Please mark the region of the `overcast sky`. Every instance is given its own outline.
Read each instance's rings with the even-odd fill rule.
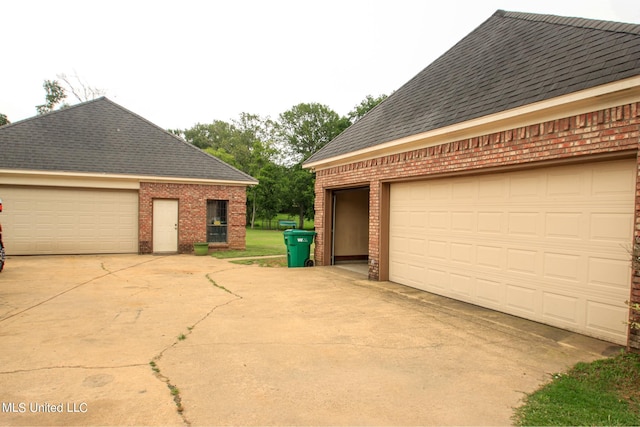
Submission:
[[[86,85],[103,89],[108,98],[163,128],[184,129],[199,123],[236,119],[242,111],[274,118],[300,102],[320,102],[344,116],[367,95],[390,94],[491,16],[498,9],[640,23],[640,0],[441,0],[324,0],[304,1],[256,0],[198,1],[132,0],[86,1],[17,0],[2,2],[0,9],[0,77],[0,111],[14,122],[36,115],[35,105],[44,103],[43,80],[56,78],[57,74],[78,75]],[[69,96],[69,104],[78,102]]]

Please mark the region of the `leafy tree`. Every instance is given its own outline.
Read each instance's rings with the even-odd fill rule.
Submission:
[[[369,95],[357,105],[354,108],[348,115],[349,121],[352,123],[354,123],[362,118],[368,112],[380,103],[385,100],[388,96],[384,94],[374,98],[373,96]]]
[[[382,95],[376,98],[369,96],[353,109],[348,117],[342,117],[325,105],[314,103],[299,104],[279,115],[277,122],[247,113],[240,114],[239,118],[230,122],[217,120],[210,124],[198,124],[187,130],[168,130],[173,133],[259,180],[259,185],[247,189],[247,221],[253,227],[256,215],[270,222],[280,212],[288,212],[299,216],[299,228],[303,227],[305,218],[313,218],[315,175],[301,167],[302,162],[338,135],[387,96]]]
[[[315,195],[314,191],[315,183],[315,175],[307,170],[301,168],[301,162],[287,169],[286,176],[286,188],[284,196],[285,206],[291,214],[295,214],[299,216],[299,223],[298,228],[302,229],[304,225],[304,218],[311,219],[314,217],[314,203]]]
[[[256,203],[254,206],[258,206],[258,216],[270,222],[280,212],[282,212],[286,202],[285,198],[288,190],[285,180],[286,174],[286,169],[282,166],[271,163],[264,166],[256,177],[259,181],[259,185],[253,189]]]
[[[5,124],[10,124],[10,122],[5,114],[0,113],[0,126],[7,125]]]
[[[174,130],[170,132],[178,135],[182,134],[186,140],[231,165],[254,177],[258,177],[263,168],[272,163],[271,158],[276,154],[272,144],[274,124],[268,119],[264,119],[257,115],[242,113],[239,118],[231,123],[217,120],[210,124],[198,124],[191,128],[183,131]],[[247,220],[253,228],[255,216],[261,209],[259,203],[259,194],[268,191],[262,187],[272,184],[262,183],[257,186],[248,188],[247,193],[248,199]]]
[[[217,120],[210,124],[197,124],[193,127],[184,131],[183,133],[186,140],[201,149],[209,148],[218,149],[227,146],[226,141],[231,138],[234,130],[231,124],[220,120]]]
[[[278,132],[285,158],[280,161],[286,164],[300,163],[325,145],[348,127],[350,123],[347,118],[341,117],[327,106],[316,103],[302,103],[279,115]]]
[[[324,105],[316,103],[302,103],[281,114],[277,125],[279,141],[284,155],[279,161],[289,167],[287,174],[287,197],[289,209],[299,215],[299,228],[303,227],[305,217],[313,218],[314,193],[315,175],[301,167],[302,162],[346,129],[350,124],[348,118],[339,116],[336,112]]]
[[[60,85],[58,81],[54,80],[44,80],[43,87],[46,92],[45,100],[45,104],[40,105],[36,106],[38,114],[44,114],[53,110],[56,105],[66,98],[66,94],[64,88]]]

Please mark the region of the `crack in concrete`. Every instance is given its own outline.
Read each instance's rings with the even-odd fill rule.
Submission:
[[[112,271],[106,269],[102,263],[101,268],[106,271],[107,273],[94,277],[88,280],[73,286],[54,295],[46,299],[21,310],[6,317],[0,318],[0,322],[3,322],[21,314],[31,310],[38,307],[59,297],[85,285],[97,280],[116,273],[122,271],[132,268],[136,267],[143,264],[155,261],[160,258],[155,258],[124,267],[118,270]]]
[[[166,384],[170,391],[177,408],[177,410],[186,426],[191,426],[191,422],[187,418],[184,412],[184,408],[178,387],[165,375],[161,373],[158,364],[167,351],[175,347],[180,343],[186,340],[187,337],[192,334],[194,329],[202,322],[206,319],[216,310],[239,300],[243,299],[243,297],[215,283],[207,273],[205,276],[209,282],[213,284],[213,286],[237,297],[222,304],[219,304],[213,307],[203,316],[192,325],[187,328],[187,332],[180,337],[170,345],[165,348],[151,360],[150,364],[155,377]]]
[[[42,367],[26,369],[21,369],[10,371],[0,371],[0,375],[4,375],[21,373],[51,370],[60,369],[75,369],[96,370],[111,369],[115,369],[147,366],[143,363],[137,363],[135,364],[120,365],[108,366],[95,366],[73,365],[63,365],[46,367]]]

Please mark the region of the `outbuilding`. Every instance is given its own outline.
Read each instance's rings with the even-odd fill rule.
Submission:
[[[638,148],[640,135],[640,25],[499,10],[482,24],[303,164],[316,173],[316,264],[367,261],[369,279],[391,281],[587,335],[640,349],[640,334],[628,328],[628,301],[640,302],[640,280],[632,273],[631,256],[640,233]]]
[[[106,98],[93,100],[0,127],[0,196],[5,206],[2,214],[3,236],[8,255],[123,253],[191,253],[194,242],[209,242],[211,248],[227,249],[241,249],[245,247],[246,187],[257,184],[255,179],[192,145]]]

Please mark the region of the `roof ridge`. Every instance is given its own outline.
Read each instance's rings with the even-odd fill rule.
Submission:
[[[524,12],[507,11],[498,9],[494,14],[494,16],[505,18],[517,19],[531,21],[540,22],[557,25],[570,26],[580,28],[585,28],[603,31],[634,34],[640,36],[640,24],[628,23],[585,18],[563,16],[547,14],[540,14]]]

